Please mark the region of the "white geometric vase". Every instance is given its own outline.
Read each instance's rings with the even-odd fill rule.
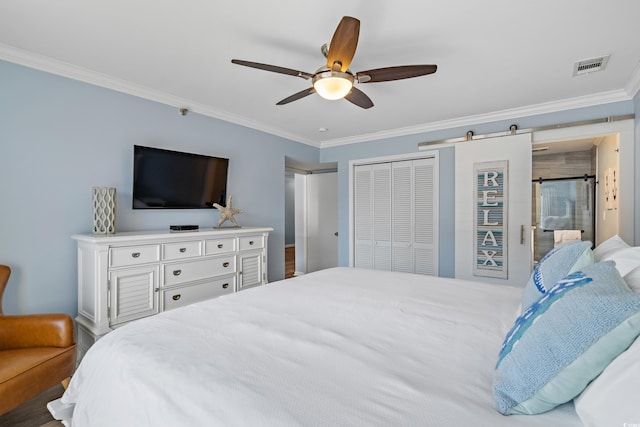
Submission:
[[[115,233],[116,211],[116,188],[104,187],[92,187],[93,197],[93,234],[102,235],[113,234]]]

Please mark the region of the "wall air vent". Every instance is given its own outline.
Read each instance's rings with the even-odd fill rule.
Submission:
[[[604,70],[608,62],[610,55],[584,60],[574,63],[573,72],[573,76],[582,75]]]

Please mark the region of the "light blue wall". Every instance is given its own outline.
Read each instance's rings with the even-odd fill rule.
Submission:
[[[65,312],[75,316],[77,309],[76,248],[70,236],[77,233],[90,233],[92,225],[91,186],[109,186],[117,188],[117,231],[168,229],[170,224],[198,224],[202,227],[214,227],[219,219],[217,210],[175,210],[159,211],[131,210],[131,201],[133,144],[138,144],[230,158],[228,194],[233,196],[234,207],[245,209],[236,219],[244,226],[270,226],[275,229],[269,239],[269,281],[284,278],[284,168],[285,155],[301,161],[317,163],[319,156],[318,149],[244,127],[192,113],[181,117],[176,108],[6,62],[0,61],[0,263],[10,265],[13,271],[4,299],[3,309],[7,313]]]
[[[524,129],[622,115],[632,114],[634,110],[634,103],[629,101],[565,111],[557,113],[540,115],[481,124],[463,128],[454,128],[400,137],[390,138],[356,144],[346,145],[321,149],[320,162],[338,162],[339,202],[339,265],[345,266],[349,264],[349,187],[349,175],[348,166],[350,160],[379,157],[417,152],[420,142],[462,137],[470,130],[477,135],[508,131],[511,124],[516,124],[519,129]],[[454,246],[454,178],[455,177],[453,147],[440,149],[440,190],[439,217],[440,221],[439,234],[439,271],[441,276],[452,277],[455,271]],[[635,104],[635,111],[640,111],[640,102],[636,95]],[[640,202],[640,195],[636,192],[636,212],[640,212],[637,207]],[[638,234],[640,225],[636,225],[636,241],[640,241]],[[636,143],[640,132],[638,123],[636,129]],[[636,161],[636,174],[640,169],[640,161]],[[636,150],[637,157],[640,150]]]
[[[167,229],[172,223],[193,223],[212,228],[219,218],[217,211],[201,210],[135,211],[131,210],[132,146],[138,144],[213,155],[230,158],[229,192],[234,198],[234,205],[246,211],[237,218],[244,226],[272,226],[275,230],[269,239],[269,280],[284,278],[285,204],[284,155],[305,162],[338,162],[339,193],[339,265],[348,265],[348,166],[349,160],[417,152],[418,142],[464,136],[469,129],[479,134],[505,131],[513,123],[526,128],[640,112],[640,94],[631,101],[516,119],[329,148],[320,150],[275,136],[193,113],[182,118],[176,108],[16,65],[0,61],[0,262],[11,266],[14,271],[2,305],[6,313],[65,312],[76,315],[76,246],[69,236],[78,233],[89,233],[91,229],[91,186],[114,186],[118,190],[117,230]],[[440,149],[440,275],[452,277],[454,270],[454,206],[453,179],[455,175],[453,148]],[[640,119],[636,118],[636,147],[640,146]],[[640,152],[636,151],[636,183],[640,172]],[[636,186],[636,212],[640,212],[640,186]],[[636,216],[636,242],[640,242],[640,219]]]

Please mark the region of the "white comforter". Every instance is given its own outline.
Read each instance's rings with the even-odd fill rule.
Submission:
[[[571,403],[541,416],[501,416],[494,408],[491,390],[494,364],[503,338],[517,314],[522,290],[511,287],[398,273],[342,268],[313,273],[185,307],[128,324],[98,341],[87,353],[61,401],[75,404],[73,427],[214,426],[475,426],[581,426]]]

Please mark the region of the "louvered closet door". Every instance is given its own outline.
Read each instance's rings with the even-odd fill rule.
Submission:
[[[437,231],[435,225],[437,221],[438,194],[435,158],[415,160],[413,164],[414,213],[413,256],[414,272],[419,274],[438,275]]]
[[[413,161],[404,161],[392,163],[393,179],[393,247],[393,271],[414,272],[413,253],[413,193],[414,189],[413,182]]]
[[[391,270],[391,164],[383,164],[355,166],[354,209],[354,218],[355,244],[354,265],[358,267],[371,268],[385,270]]]
[[[371,166],[356,166],[354,169],[354,262],[355,267],[369,268],[373,268],[373,223],[372,200],[372,173]]]
[[[438,187],[437,176],[437,161],[433,158],[391,162],[372,165],[362,165],[354,167],[355,186],[354,213],[355,240],[354,245],[354,265],[360,267],[434,275],[438,275],[437,232]]]
[[[436,217],[437,201],[437,194],[435,184],[435,162],[433,158],[398,162],[392,163],[393,175],[393,270],[431,275],[437,275],[437,262],[436,237],[434,233]]]
[[[373,268],[380,270],[392,270],[391,255],[391,232],[392,228],[391,195],[391,164],[379,164],[372,166],[373,175],[372,200],[373,204],[372,208],[373,214]]]

